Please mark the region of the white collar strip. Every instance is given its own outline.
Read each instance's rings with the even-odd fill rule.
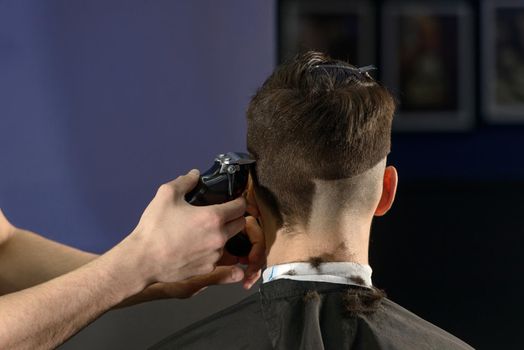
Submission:
[[[309,281],[335,283],[341,284],[361,286],[371,288],[372,284],[371,278],[372,270],[369,265],[363,265],[351,262],[328,262],[322,263],[316,268],[309,263],[303,262],[297,262],[270,266],[263,271],[263,284],[278,279],[288,279],[302,281]]]

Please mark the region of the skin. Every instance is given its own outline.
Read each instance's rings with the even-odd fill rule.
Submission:
[[[327,200],[326,195],[315,195],[313,201],[313,210],[308,222],[299,226],[282,228],[278,227],[266,204],[257,197],[255,188],[250,184],[247,198],[250,205],[257,206],[260,212],[260,222],[266,241],[267,266],[301,261],[305,262],[309,261],[314,257],[320,257],[325,261],[344,261],[362,264],[368,264],[368,253],[371,223],[374,216],[383,216],[388,212],[394,202],[398,181],[398,175],[396,169],[391,166],[385,167],[385,160],[373,171],[378,171],[379,175],[375,183],[375,196],[371,202],[362,207],[339,208],[337,217],[329,214],[334,211],[325,211]],[[319,193],[334,193],[337,191],[329,191],[328,186],[339,189],[340,185],[326,181],[322,183],[316,183],[317,188],[323,188]]]
[[[113,308],[131,305],[145,301],[163,298],[186,298],[213,284],[240,282],[248,289],[259,279],[261,267],[265,264],[265,241],[254,217],[243,218],[246,209],[257,217],[257,209],[247,206],[244,198],[219,205],[203,207],[190,206],[183,198],[196,184],[199,176],[198,170],[190,173],[160,187],[155,197],[145,210],[136,228],[121,242],[106,253],[99,256],[81,251],[46,239],[36,234],[14,227],[0,211],[0,349],[48,349],[56,347],[105,312]],[[240,259],[223,252],[223,247],[226,241],[244,228],[254,245],[249,257]],[[248,265],[245,271],[234,265],[240,262]]]

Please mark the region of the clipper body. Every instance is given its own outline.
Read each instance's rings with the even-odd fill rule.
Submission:
[[[213,166],[201,175],[197,186],[185,196],[187,202],[196,206],[201,206],[219,204],[232,200],[242,195],[246,188],[249,176],[249,172],[250,168],[255,162],[248,154],[236,152],[231,152],[223,154],[219,154],[215,159]],[[227,242],[225,247],[228,252],[236,256],[247,256],[252,246],[246,234],[241,232],[232,238]]]

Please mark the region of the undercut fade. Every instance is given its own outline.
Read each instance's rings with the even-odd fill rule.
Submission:
[[[323,53],[308,52],[298,56],[277,68],[257,92],[250,102],[247,113],[248,124],[247,139],[248,150],[257,161],[253,174],[256,193],[272,211],[279,224],[293,225],[306,223],[310,214],[315,186],[313,180],[335,180],[355,177],[372,168],[388,155],[391,145],[391,127],[395,106],[394,100],[390,93],[370,77],[368,73],[342,61],[332,59]]]

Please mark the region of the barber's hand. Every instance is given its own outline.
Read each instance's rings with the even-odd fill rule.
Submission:
[[[249,255],[241,258],[235,257],[224,251],[224,254],[217,264],[222,266],[217,266],[213,272],[173,283],[159,283],[152,285],[143,292],[148,300],[168,298],[188,298],[198,293],[212,285],[218,285],[229,284],[243,281],[243,287],[248,290],[257,282],[261,275],[261,269],[266,265],[265,244],[264,236],[261,229],[256,219],[251,215],[246,218],[246,225],[245,230],[249,237],[253,245]],[[245,271],[234,264],[241,263],[248,266]],[[248,212],[258,216],[258,212],[253,211],[248,208]]]
[[[261,228],[254,216],[246,216],[246,226],[244,230],[252,244],[252,247],[247,257],[237,257],[232,255],[225,251],[218,263],[220,265],[231,265],[239,263],[247,266],[244,272],[243,283],[244,289],[249,289],[257,282],[261,275],[261,270],[266,264],[265,239]],[[248,212],[249,214],[258,216],[258,211],[254,211],[248,207]]]
[[[245,272],[238,266],[217,266],[214,271],[208,274],[196,276],[185,280],[173,283],[160,283],[150,286],[154,291],[156,289],[158,298],[177,298],[182,299],[192,297],[212,285],[220,285],[236,283],[242,280]]]
[[[237,257],[233,256],[226,251],[219,263],[221,265],[230,265],[239,263],[247,266],[244,272],[243,283],[244,289],[248,290],[256,283],[261,276],[261,272],[266,264],[266,241],[262,229],[256,219],[260,217],[260,213],[255,199],[254,201],[253,192],[249,190],[252,185],[250,182],[246,191],[247,199],[247,207],[246,211],[250,215],[246,217],[246,226],[244,230],[252,244],[252,247],[247,257]]]
[[[156,283],[151,285],[140,293],[126,300],[116,307],[124,307],[148,301],[160,299],[175,298],[182,299],[192,297],[212,285],[220,285],[236,283],[242,281],[244,289],[249,289],[257,282],[261,275],[261,269],[266,265],[265,242],[262,231],[255,218],[249,215],[246,219],[246,226],[245,230],[253,244],[252,249],[248,257],[239,258],[230,254],[226,251],[217,263],[218,266],[211,273],[195,276],[181,281],[170,283]],[[248,207],[247,209],[248,213],[258,216],[258,210]],[[245,271],[235,264],[241,263],[248,266]]]
[[[183,299],[191,297],[206,289],[208,286],[229,284],[238,282],[242,280],[244,276],[244,272],[239,266],[219,266],[212,272],[208,274],[196,276],[178,282],[166,283],[156,283],[151,285],[140,293],[127,299],[116,307],[119,308],[154,300],[172,298]]]
[[[128,238],[128,243],[139,247],[142,262],[140,272],[147,281],[148,285],[157,282],[172,282],[184,280],[192,276],[208,274],[212,272],[222,255],[224,245],[227,240],[244,228],[246,221],[243,216],[246,209],[246,203],[244,197],[223,204],[199,207],[190,205],[185,200],[184,195],[192,190],[199,180],[199,171],[193,170],[186,175],[182,176],[173,181],[161,186],[155,197],[144,212],[137,227]]]
[[[244,289],[249,289],[257,282],[261,275],[261,269],[266,265],[265,245],[265,241],[260,227],[254,217],[248,216],[246,219],[247,224],[245,230],[253,244],[252,249],[248,257],[239,258],[230,254],[226,251],[217,263],[218,266],[211,273],[195,276],[181,281],[169,283],[156,283],[151,285],[140,293],[126,300],[116,307],[124,307],[148,301],[160,299],[175,298],[182,299],[192,297],[212,285],[220,285],[236,283],[242,281]],[[245,271],[237,265],[239,262],[247,266]],[[248,209],[249,214],[253,212]]]

